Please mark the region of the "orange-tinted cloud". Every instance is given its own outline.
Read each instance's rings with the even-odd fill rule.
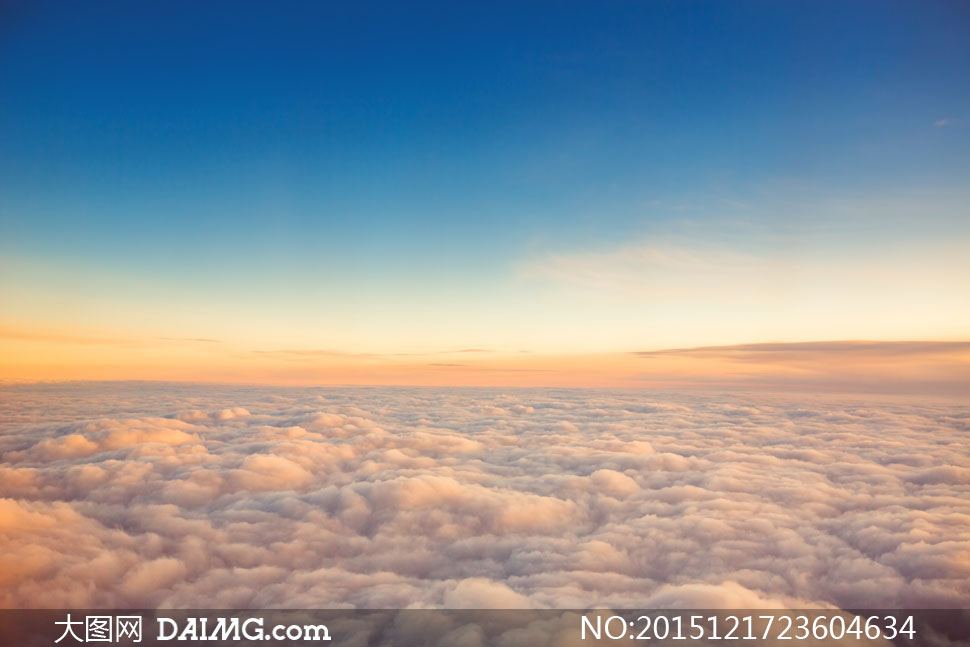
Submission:
[[[763,343],[645,351],[631,353],[644,362],[644,370],[638,376],[645,379],[661,375],[690,375],[693,382],[724,385],[857,391],[909,391],[950,395],[970,393],[970,341],[867,341],[850,340],[792,343]]]
[[[234,387],[176,384],[102,383],[0,386],[0,603],[5,607],[87,608],[94,607],[428,607],[807,607],[832,604],[846,608],[962,607],[970,594],[970,460],[964,446],[969,421],[964,403],[934,402],[925,398],[757,393],[656,392],[639,389],[523,389]]]

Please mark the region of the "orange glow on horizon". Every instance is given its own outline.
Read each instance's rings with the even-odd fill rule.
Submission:
[[[970,381],[970,342],[824,342],[742,345],[671,350],[562,354],[498,351],[480,348],[388,354],[343,352],[329,349],[254,349],[207,339],[132,339],[38,333],[7,328],[0,331],[0,379],[18,381],[109,380],[141,380],[299,385],[526,386],[577,387],[736,387],[780,389],[906,391],[947,395],[968,393]]]

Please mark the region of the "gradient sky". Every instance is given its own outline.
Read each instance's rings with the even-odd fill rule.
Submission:
[[[593,3],[256,3],[6,2],[0,12],[0,328],[1,378],[135,378],[448,383],[469,365],[487,372],[475,382],[556,382],[542,372],[572,372],[569,383],[601,382],[562,357],[597,357],[596,375],[637,375],[631,353],[661,349],[834,340],[962,341],[970,335],[970,7],[964,2],[669,2]]]

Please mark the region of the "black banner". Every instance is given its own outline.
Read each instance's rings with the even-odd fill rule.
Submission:
[[[81,644],[147,646],[222,645],[385,647],[433,645],[440,647],[557,647],[575,645],[794,645],[902,645],[944,647],[970,644],[970,610],[604,610],[434,610],[430,609],[366,610],[73,610],[0,610],[0,633],[4,645],[73,647]]]

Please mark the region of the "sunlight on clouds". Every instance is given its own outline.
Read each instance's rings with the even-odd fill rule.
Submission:
[[[118,383],[3,387],[0,409],[0,600],[6,607],[408,607],[790,607],[960,607],[970,594],[970,461],[964,447],[970,412],[963,404],[876,397],[684,394],[626,390],[210,387]]]

